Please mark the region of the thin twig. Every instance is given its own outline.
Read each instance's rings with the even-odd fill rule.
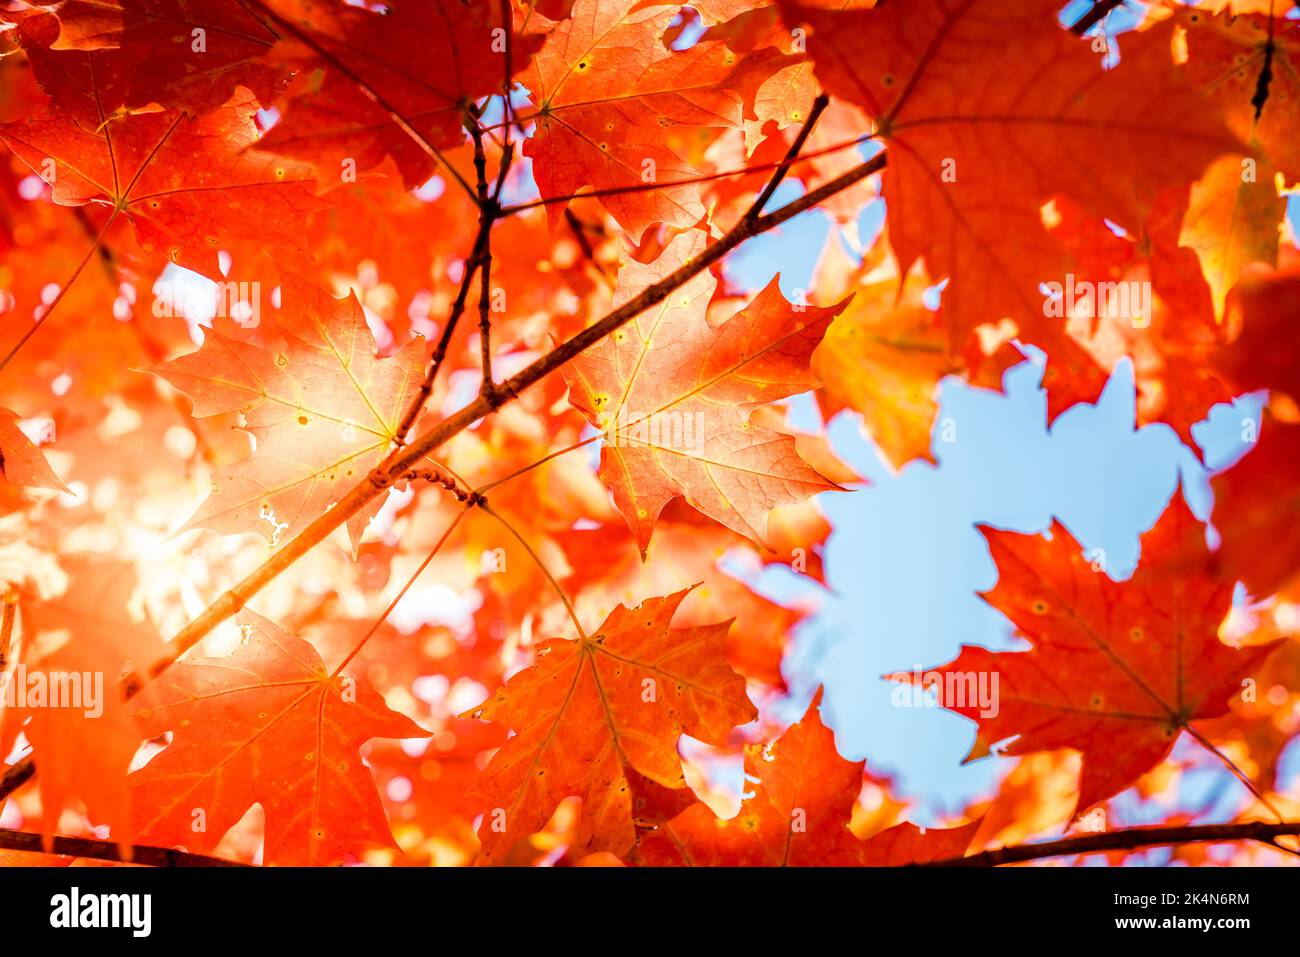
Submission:
[[[472,251],[464,263],[464,270],[456,297],[428,363],[425,376],[396,430],[395,434],[399,445],[404,445],[419,415],[430,396],[458,323],[466,308],[468,292],[479,266],[483,252],[489,241],[489,234],[481,222]]]
[[[473,162],[476,173],[476,192],[478,199],[480,235],[487,237],[478,252],[479,260],[480,289],[478,306],[479,312],[480,354],[482,376],[481,393],[490,394],[493,388],[490,329],[491,264],[492,260],[490,233],[495,217],[495,199],[490,205],[489,198],[483,137],[476,110],[466,109],[465,125],[473,143]],[[497,186],[498,194],[504,179],[506,161],[504,155]]]
[[[1204,748],[1220,760],[1235,778],[1243,784],[1251,794],[1281,822],[1285,819],[1281,812],[1243,770],[1216,746],[1189,724],[1184,724],[1183,729]]]
[[[332,676],[337,677],[362,649],[388,618],[396,606],[431,562],[467,513],[472,504],[466,496],[465,507],[458,511],[447,527],[431,548],[423,560],[376,620],[334,671]]]
[[[786,164],[787,160],[781,159],[682,179],[630,184],[623,186],[601,188],[545,197],[504,207],[501,212],[502,218],[535,208],[570,202],[580,199],[592,199],[658,190],[675,186],[700,184],[732,177],[748,175],[775,170]],[[793,166],[859,146],[873,139],[873,134],[863,134],[801,155],[789,165]]]
[[[790,168],[797,158],[818,120],[829,104],[829,97],[823,92],[816,97],[809,115],[793,141],[784,159],[759,195],[744,215],[745,219],[756,219],[761,213],[784,179]]]
[[[0,600],[0,643],[0,679],[1,681],[8,663],[17,604],[17,595],[9,588]]]

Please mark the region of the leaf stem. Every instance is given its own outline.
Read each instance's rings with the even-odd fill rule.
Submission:
[[[468,500],[463,508],[458,511],[453,519],[429,551],[423,560],[365,634],[335,669],[331,676],[336,678],[355,657],[386,621],[393,610],[428,566],[466,514],[471,506]]]
[[[79,263],[70,277],[59,289],[53,300],[41,315],[26,331],[0,362],[1,372],[38,330],[46,324],[50,316],[80,275],[91,259],[99,252],[108,231],[114,222],[120,209],[115,207],[94,239],[91,247]]]
[[[580,622],[566,593],[545,564],[514,526],[493,509],[483,497],[477,495],[477,505],[485,512],[493,517],[506,528],[521,545],[547,579],[560,599],[577,631],[580,638],[585,641],[588,637]]]

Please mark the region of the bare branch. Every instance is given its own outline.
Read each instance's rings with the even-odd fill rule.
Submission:
[[[214,857],[190,853],[174,849],[143,845],[132,846],[130,862],[124,860],[116,842],[61,836],[55,836],[48,851],[44,845],[42,835],[0,827],[0,848],[37,853],[51,853],[55,855],[161,867],[246,867],[250,865]]]
[[[1253,822],[1242,824],[1138,827],[1072,837],[1044,843],[1020,845],[987,851],[968,856],[938,860],[921,866],[946,867],[985,867],[1019,863],[1045,858],[1167,845],[1252,840],[1273,844],[1278,836],[1300,834],[1300,822],[1277,823]]]

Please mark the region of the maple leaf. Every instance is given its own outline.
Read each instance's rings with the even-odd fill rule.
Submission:
[[[1125,38],[1120,66],[1105,73],[1087,43],[1059,27],[1057,0],[974,0],[956,5],[856,4],[844,12],[783,0],[779,5],[788,24],[810,23],[816,39],[808,46],[825,89],[868,110],[890,151],[882,192],[889,208],[891,242],[904,274],[921,257],[935,278],[950,277],[941,308],[958,351],[977,325],[1010,316],[1024,337],[1054,355],[1060,331],[1045,320],[1041,283],[1062,279],[1070,261],[1042,224],[1040,206],[1057,194],[1069,196],[1090,212],[1136,232],[1159,191],[1195,179],[1213,158],[1234,148],[1235,139],[1173,64],[1169,51],[1171,28],[1168,23]],[[997,50],[997,56],[971,58],[971,50]]]
[[[242,90],[218,110],[194,119],[179,111],[107,116],[95,104],[93,82],[83,93],[82,110],[70,110],[68,96],[42,114],[0,126],[0,137],[19,158],[49,181],[55,203],[68,206],[99,205],[120,212],[130,220],[145,252],[162,252],[171,261],[221,280],[217,250],[231,240],[301,248],[302,224],[309,213],[328,205],[314,196],[314,180],[309,166],[256,151],[258,132],[254,117],[260,106],[251,94]]]
[[[859,853],[858,863],[865,866],[893,867],[923,864],[959,858],[966,854],[983,821],[976,820],[968,823],[946,828],[926,828],[905,822],[884,830],[864,841]]]
[[[313,646],[247,609],[237,619],[246,637],[229,657],[182,660],[153,683],[151,700],[134,711],[151,736],[172,732],[170,744],[132,776],[138,832],[148,842],[208,853],[255,802],[262,805],[266,815],[265,859],[268,864],[325,865],[338,863],[353,843],[368,842],[392,846],[392,838],[370,773],[358,750],[370,738],[421,738],[428,734],[406,716],[390,710],[370,684],[327,669]]]
[[[862,841],[848,828],[852,810],[862,786],[864,762],[848,762],[836,752],[833,732],[820,721],[820,689],[802,718],[771,745],[747,748],[745,763],[748,790],[753,790],[734,819],[718,819],[707,805],[697,803],[642,837],[635,852],[639,862],[651,865],[811,866],[856,864]]]
[[[571,18],[549,28],[549,37],[520,79],[537,105],[536,128],[523,150],[533,161],[534,178],[543,197],[569,196],[588,186],[595,188],[602,204],[626,231],[638,238],[652,222],[684,229],[697,223],[705,213],[700,194],[699,173],[674,148],[671,135],[740,126],[743,115],[743,96],[733,88],[737,57],[721,41],[701,41],[682,51],[673,51],[658,41],[678,11],[674,6],[640,4],[633,0],[577,0]],[[552,228],[562,219],[566,203],[547,205]]]
[[[243,342],[209,331],[201,349],[151,369],[193,398],[196,417],[239,411],[258,444],[251,458],[214,475],[212,491],[184,528],[205,527],[227,534],[258,530],[276,545],[324,511],[380,461],[396,438],[401,419],[417,392],[422,378],[422,349],[417,339],[391,358],[376,358],[372,337],[354,293],[338,300],[294,275],[283,276],[284,304],[277,326],[284,339],[283,351]],[[373,512],[374,507],[350,518],[348,526],[354,546]]]
[[[162,646],[151,620],[134,617],[127,609],[138,581],[133,566],[87,553],[63,558],[64,591],[49,597],[32,588],[19,589],[22,626],[20,668],[0,678],[0,749],[9,754],[19,730],[27,736],[40,769],[41,829],[47,839],[58,831],[61,813],[81,802],[93,820],[111,827],[114,838],[125,851],[132,842],[132,800],[127,774],[132,760],[147,735],[129,711],[118,680],[130,670],[146,665]]]
[[[1294,133],[1300,120],[1300,23],[1282,16],[1284,4],[1274,4],[1279,16],[1271,18],[1256,12],[1247,12],[1239,2],[1214,14],[1190,7],[1173,7],[1173,19],[1184,31],[1187,57],[1184,69],[1205,98],[1222,111],[1225,121],[1238,138],[1261,148],[1268,164],[1284,172],[1289,182],[1300,177],[1300,146]]]
[[[1240,321],[1237,334],[1229,344],[1216,351],[1211,358],[1212,367],[1241,390],[1269,389],[1283,392],[1300,402],[1300,355],[1296,350],[1297,337],[1300,333],[1300,269],[1293,268],[1277,271],[1257,267],[1247,270],[1234,290],[1230,313]]]
[[[277,38],[265,23],[242,5],[213,0],[68,0],[59,5],[55,14],[23,19],[20,34],[39,84],[62,104],[77,101],[81,89],[94,89],[97,107],[107,116],[125,112],[139,112],[152,105],[183,110],[193,115],[210,112],[229,100],[240,86],[249,89],[261,103],[270,104],[288,77],[287,66],[268,61],[268,55]]]
[[[1243,176],[1243,163],[1256,163],[1251,159],[1228,154],[1215,161],[1192,189],[1188,209],[1184,218],[1180,244],[1196,250],[1212,294],[1216,316],[1221,318],[1228,293],[1238,282],[1247,266],[1258,262],[1275,267],[1278,258],[1279,228],[1286,212],[1286,199],[1278,194],[1274,172],[1266,162],[1258,167],[1256,176]]]
[[[680,625],[702,625],[730,616],[737,622],[727,638],[727,659],[741,675],[779,687],[785,684],[780,669],[786,644],[802,615],[760,596],[742,582],[720,572],[717,567],[727,551],[738,543],[736,535],[697,514],[682,516],[683,509],[674,516],[664,515],[643,561],[629,545],[625,528],[613,525],[567,532],[558,538],[574,572],[563,580],[575,595],[574,606],[580,617],[593,616],[616,604],[632,605],[640,595],[669,593],[686,587],[691,589],[676,617]],[[547,617],[558,618],[558,607]]]
[[[901,281],[887,269],[884,275],[869,274],[857,288],[853,303],[832,324],[812,357],[812,371],[823,384],[818,397],[827,419],[844,406],[862,413],[867,432],[896,467],[918,457],[930,458],[930,432],[938,407],[936,399],[939,379],[958,370],[947,349],[947,338],[936,314],[925,306],[921,297],[928,283],[917,268]]]
[[[822,692],[819,688],[802,719],[790,727],[770,746],[755,745],[746,750],[745,763],[747,796],[735,818],[718,819],[707,805],[696,803],[641,837],[636,850],[637,862],[654,866],[896,866],[961,855],[970,843],[979,822],[952,829],[925,830],[906,823],[885,830],[863,842],[848,826],[863,783],[864,761],[850,762],[837,753],[833,733],[820,719]]]
[[[1189,189],[1178,188],[1164,192],[1148,217],[1141,236],[1121,236],[1068,201],[1059,198],[1051,204],[1052,232],[1076,259],[1076,278],[1092,284],[1092,289],[1153,289],[1150,314],[1137,323],[1120,309],[1098,318],[1082,303],[1068,313],[1067,332],[1108,375],[1126,357],[1132,360],[1138,393],[1137,424],[1159,421],[1169,424],[1188,447],[1199,449],[1191,430],[1214,404],[1232,400],[1231,388],[1207,368],[1209,355],[1221,340],[1222,330],[1215,322],[1211,293],[1195,251],[1178,245]],[[1049,390],[1049,418],[1075,403],[1095,400],[1095,384],[1052,356],[1043,379]]]
[[[1228,583],[1241,579],[1252,595],[1262,598],[1281,590],[1300,569],[1300,525],[1294,518],[1300,503],[1300,424],[1269,423],[1261,432],[1256,446],[1239,462],[1210,480],[1216,502],[1210,519],[1223,538],[1215,559]]]
[[[712,329],[704,315],[717,282],[705,271],[685,283],[677,292],[565,366],[572,404],[606,434],[599,469],[644,554],[660,511],[675,497],[681,496],[695,509],[758,543],[766,543],[767,511],[837,486],[821,477],[798,456],[793,438],[753,425],[748,413],[757,406],[812,388],[815,382],[808,370],[809,357],[832,319],[849,303],[847,299],[832,307],[791,306],[781,294],[776,277],[746,308]],[[702,251],[704,236],[696,232],[681,234],[648,266],[629,259],[620,271],[614,299],[615,308]]]
[[[999,572],[996,586],[982,597],[1011,620],[1019,634],[1034,644],[1032,651],[1004,653],[966,645],[955,660],[920,675],[893,675],[890,679],[935,689],[942,706],[978,722],[971,758],[983,756],[994,743],[1017,736],[1004,753],[1013,755],[1070,747],[1083,755],[1077,812],[1081,812],[1131,786],[1170,752],[1179,733],[1193,721],[1225,714],[1229,699],[1278,644],[1239,649],[1221,643],[1217,629],[1232,605],[1232,584],[1203,573],[1210,562],[1203,529],[1178,492],[1160,520],[1142,538],[1140,567],[1128,582],[1115,582],[1093,564],[1063,525],[1054,521],[1050,538],[981,527]],[[990,699],[967,692],[973,681],[987,682]]]
[[[745,693],[745,681],[725,663],[724,650],[730,622],[676,629],[669,625],[687,590],[666,597],[646,599],[638,608],[617,607],[592,634],[578,639],[549,639],[536,646],[536,664],[514,676],[471,716],[505,724],[516,732],[493,757],[472,793],[483,808],[481,864],[503,859],[515,842],[541,830],[562,800],[575,795],[583,801],[572,853],[606,850],[620,856],[633,846],[639,805],[689,796],[676,744],[683,733],[719,746],[733,727],[757,716]]]
[[[70,491],[53,470],[38,447],[29,439],[19,426],[19,416],[11,410],[0,408],[0,480],[13,485],[48,489],[64,492]]]
[[[310,37],[335,61],[325,66],[325,77],[309,76],[307,86],[290,100],[284,121],[271,130],[263,145],[267,149],[337,170],[351,161],[353,170],[377,167],[387,154],[395,160],[409,189],[422,185],[437,169],[437,160],[424,148],[448,149],[465,141],[465,114],[482,96],[502,93],[507,62],[515,73],[524,68],[543,37],[512,26],[508,41],[498,0],[403,0],[388,5],[383,13],[334,5],[312,11],[308,22]],[[425,143],[414,140],[412,129]]]

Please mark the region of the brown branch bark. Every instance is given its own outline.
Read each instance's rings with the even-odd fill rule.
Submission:
[[[1253,840],[1273,844],[1279,836],[1300,835],[1300,822],[1269,823],[1253,822],[1241,824],[1137,827],[1072,837],[1036,844],[1019,845],[987,851],[968,856],[938,860],[920,866],[935,867],[987,867],[1019,863],[1046,858],[1178,844]]]
[[[1070,27],[1071,32],[1081,36],[1095,25],[1103,20],[1116,8],[1123,4],[1123,0],[1094,0],[1094,5]]]
[[[122,857],[118,846],[115,842],[62,836],[52,838],[52,848],[47,851],[41,835],[0,827],[0,848],[37,853],[52,853],[56,855],[126,863]],[[190,853],[174,849],[142,845],[134,845],[129,863],[158,867],[245,867],[249,865],[214,857]]]

